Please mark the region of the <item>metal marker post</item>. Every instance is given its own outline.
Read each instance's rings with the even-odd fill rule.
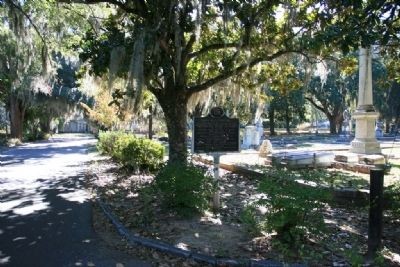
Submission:
[[[213,163],[214,177],[216,186],[216,190],[213,196],[213,209],[217,210],[218,209],[220,208],[220,203],[219,184],[219,172],[220,154],[218,153],[214,153],[213,156]]]
[[[376,252],[380,249],[381,245],[382,232],[383,226],[383,196],[384,168],[375,168],[370,170],[370,202],[369,215],[368,238],[368,251],[367,255],[371,260],[376,256]]]

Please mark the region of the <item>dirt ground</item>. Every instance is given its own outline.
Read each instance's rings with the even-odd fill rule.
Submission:
[[[260,196],[257,190],[257,180],[241,176],[225,171],[221,171],[220,193],[222,202],[222,209],[217,213],[208,212],[202,216],[189,219],[183,219],[170,212],[164,210],[159,196],[148,194],[144,188],[151,183],[153,177],[148,175],[133,175],[125,173],[114,163],[110,159],[100,158],[93,163],[87,176],[88,185],[95,195],[107,203],[123,224],[133,232],[142,236],[149,237],[167,242],[177,247],[218,257],[264,259],[272,259],[287,262],[304,262],[311,266],[350,266],[360,261],[361,254],[366,252],[368,224],[368,210],[364,208],[326,206],[323,212],[325,223],[327,227],[327,234],[324,238],[316,237],[307,241],[304,245],[304,255],[285,251],[275,245],[275,233],[270,233],[254,236],[242,221],[240,216],[245,205]],[[149,249],[128,246],[114,231],[112,227],[104,218],[99,210],[95,209],[94,220],[96,229],[103,237],[110,244],[151,262],[156,266],[203,266],[205,265],[180,259]],[[386,215],[384,221],[382,266],[400,266],[400,216],[395,217]]]

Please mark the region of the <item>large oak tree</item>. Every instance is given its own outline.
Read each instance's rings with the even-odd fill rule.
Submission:
[[[115,11],[110,13],[109,19],[96,31],[88,31],[85,42],[81,44],[82,58],[90,63],[93,71],[99,75],[109,72],[111,81],[117,76],[127,78],[126,96],[135,100],[135,105],[139,102],[143,87],[147,87],[156,97],[164,112],[168,131],[170,147],[169,152],[170,161],[186,161],[187,151],[187,103],[191,96],[209,88],[233,76],[249,71],[257,65],[272,61],[287,53],[315,54],[338,46],[345,51],[372,44],[378,39],[387,42],[394,33],[393,28],[389,27],[400,11],[395,3],[384,1],[370,1],[363,3],[359,1],[329,1],[227,0],[199,0],[195,1],[183,0],[139,0],[133,1],[111,0],[60,0],[58,2],[88,4],[105,4],[115,7]]]

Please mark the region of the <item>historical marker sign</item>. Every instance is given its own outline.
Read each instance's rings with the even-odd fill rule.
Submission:
[[[238,152],[240,150],[239,131],[239,120],[235,118],[229,118],[225,116],[222,108],[216,107],[211,110],[210,114],[206,117],[194,118],[193,137],[193,152],[196,153]]]

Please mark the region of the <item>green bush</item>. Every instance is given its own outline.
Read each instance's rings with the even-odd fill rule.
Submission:
[[[287,177],[291,175],[285,171],[273,171],[262,180],[259,185],[259,191],[267,196],[255,203],[266,208],[266,213],[260,216],[260,227],[264,230],[271,232],[276,231],[279,239],[284,243],[295,246],[301,244],[303,239],[310,233],[315,235],[322,236],[324,228],[323,216],[321,210],[324,206],[324,202],[326,199],[326,195],[321,189],[303,186],[294,181],[293,177]]]
[[[121,152],[121,160],[122,164],[132,170],[151,171],[155,171],[159,169],[163,163],[164,147],[160,144],[155,142],[148,139],[140,138],[135,138],[124,141],[128,142],[123,144]]]
[[[171,208],[181,215],[188,216],[202,212],[208,208],[210,200],[215,188],[212,177],[206,174],[205,171],[191,164],[186,165],[180,164],[167,164],[158,174],[155,179],[155,186],[160,192],[167,206]]]
[[[134,137],[134,135],[121,132],[100,132],[99,137],[99,141],[97,145],[98,150],[102,153],[112,156],[112,158],[131,170],[138,171],[155,171],[159,169],[163,162],[164,148],[161,144],[155,142],[147,139]]]
[[[391,211],[390,216],[392,220],[399,220],[400,218],[400,182],[396,182],[385,189],[385,196],[389,205],[388,206],[388,211]]]
[[[97,149],[98,149],[100,153],[105,154],[112,156],[113,151],[115,150],[115,146],[117,139],[128,134],[121,132],[99,132],[99,140],[97,144]]]
[[[260,234],[261,229],[259,223],[259,218],[256,206],[252,205],[247,205],[241,213],[240,216],[240,221],[245,225],[248,232],[252,235],[256,236]]]
[[[112,144],[113,148],[110,154],[115,160],[125,165],[123,161],[123,150],[131,143],[136,141],[137,137],[134,136],[136,135],[130,134],[120,133],[116,138],[114,141],[114,144]],[[135,157],[137,156],[133,154],[129,156],[131,157]]]

